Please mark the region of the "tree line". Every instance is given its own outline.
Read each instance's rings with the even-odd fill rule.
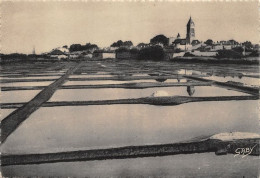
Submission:
[[[73,44],[69,47],[69,51],[72,52],[77,51],[81,51],[88,50],[97,49],[98,47],[96,44],[86,43],[86,45],[77,44]]]

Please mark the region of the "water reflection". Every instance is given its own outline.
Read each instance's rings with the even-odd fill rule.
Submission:
[[[168,79],[159,78],[154,80],[158,81],[156,82],[164,82]]]
[[[89,89],[60,89],[56,91],[49,101],[77,101],[100,100],[113,100],[117,99],[138,98],[151,96],[152,93],[163,90],[169,94],[169,96],[176,96],[174,95],[183,96],[189,96],[189,92],[187,92],[187,86],[181,86],[179,87],[163,87],[165,88],[160,87],[140,89],[133,89],[115,88],[111,88]],[[207,86],[196,86],[196,94],[191,87],[191,94],[193,91],[193,95],[198,97],[209,96],[243,96],[248,94],[217,87]]]
[[[258,116],[258,101],[224,101],[222,102],[213,102],[191,103],[175,106],[165,106],[161,107],[148,105],[124,105],[90,106],[59,107],[51,108],[41,108],[35,112],[16,130],[11,134],[4,144],[1,145],[1,153],[10,153],[14,154],[27,153],[38,153],[64,151],[86,149],[114,147],[134,145],[170,143],[181,141],[204,135],[211,135],[222,132],[235,132],[233,131],[259,133]]]
[[[1,109],[0,114],[1,112],[0,117],[0,121],[1,121],[10,114],[14,111],[16,110],[14,109]]]
[[[18,91],[2,91],[1,94],[1,102],[4,103],[10,103],[27,102],[29,101],[37,95],[41,90],[22,90]]]
[[[103,75],[92,75],[94,74],[90,75],[92,74],[84,75],[86,74],[82,74],[80,75],[70,75],[69,78],[89,78],[104,77],[112,77],[114,76],[109,74]]]
[[[193,95],[195,92],[195,87],[193,86],[187,86],[187,91],[189,95],[189,96],[193,96]]]
[[[53,81],[49,81],[45,82],[21,82],[5,83],[0,83],[0,86],[3,87],[11,87],[26,86],[47,86],[51,84],[52,82]]]
[[[142,80],[131,80],[127,81],[111,80],[98,80],[82,81],[67,81],[64,85],[64,86],[73,85],[94,85],[111,84],[118,84],[129,83],[133,83],[150,82],[168,82],[166,83],[173,82],[187,82],[187,80],[185,79],[165,79],[165,81],[164,81],[160,79],[161,80],[151,79],[146,79]]]
[[[241,75],[236,77],[234,76],[229,76],[221,75],[223,76],[218,76],[214,75],[216,76],[204,77],[207,79],[213,80],[221,82],[226,82],[230,81],[242,83],[245,85],[252,86],[260,86],[260,82],[259,78],[255,78],[245,77],[241,76]]]
[[[177,71],[179,73],[177,74],[186,75],[196,75],[205,74],[201,71],[193,70],[181,69]]]
[[[40,76],[24,76],[26,77],[22,76],[18,77],[6,76],[0,77],[0,79],[6,79],[15,80],[30,79],[57,79],[61,77],[61,75],[57,76],[42,76],[38,75]]]

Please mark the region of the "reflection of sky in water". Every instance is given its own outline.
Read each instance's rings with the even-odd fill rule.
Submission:
[[[228,77],[230,76],[224,77],[216,76],[213,76],[209,77],[204,77],[207,79],[223,82],[231,81],[243,83],[246,85],[251,85],[260,86],[260,80],[258,78],[242,77],[243,78],[235,77]]]
[[[35,76],[33,77],[12,77],[14,78],[10,77],[0,77],[0,79],[16,80],[20,79],[18,80],[23,79],[57,79],[61,77],[62,76]]]
[[[259,73],[251,72],[240,72],[244,75],[255,75],[259,76]]]
[[[0,112],[0,121],[1,121],[16,109],[1,109]]]
[[[157,88],[135,89],[110,88],[100,89],[67,89],[57,90],[54,94],[49,101],[76,101],[99,100],[108,100],[121,99],[134,98],[147,97],[151,96],[154,92],[159,91],[165,91],[171,96],[177,95],[182,96],[189,96],[189,93],[187,91],[187,87],[163,87],[165,88],[155,87]],[[195,89],[195,91],[193,95],[194,96],[234,96],[249,95],[247,94],[222,88],[209,86],[197,86],[193,88]]]
[[[46,82],[22,82],[6,83],[0,83],[0,86],[3,87],[16,87],[20,86],[18,87],[23,86],[47,86],[54,82],[55,81],[48,81]]]
[[[258,177],[258,172],[259,160],[255,157],[249,156],[242,159],[234,156],[233,155],[217,156],[213,153],[203,153],[199,154],[194,154],[154,157],[129,159],[120,159],[96,161],[67,162],[59,163],[54,163],[27,165],[6,166],[2,167],[2,172],[5,177],[79,177],[113,177],[117,178],[122,177],[168,177],[166,178],[175,177],[217,177],[215,178],[224,177],[241,177],[242,174],[245,177]]]
[[[244,77],[240,77],[240,78],[237,76],[231,77],[233,76],[228,76],[228,73],[227,76],[218,76],[214,75],[209,77],[202,77],[204,78],[212,80],[221,81],[219,82],[224,82],[231,81],[244,83],[246,85],[251,85],[260,86],[260,82],[259,78]],[[188,70],[182,69],[178,71],[178,74],[185,74],[186,72],[186,75],[196,75],[205,74],[207,73],[193,70]],[[258,75],[255,73],[243,73],[245,74]],[[222,73],[221,75],[223,75]]]
[[[3,72],[2,74],[4,75],[0,75],[0,76],[4,77],[11,76],[9,77],[20,75],[22,78],[23,76],[26,77],[26,76],[23,75],[34,75],[36,77],[46,77],[56,75],[58,75],[54,77],[56,77],[62,75],[66,72],[66,71],[67,70],[58,72],[54,71],[46,71],[43,73],[39,73],[39,71],[35,72],[27,73],[27,72],[24,74],[20,72],[16,72],[6,73]]]
[[[139,77],[146,76],[150,76],[150,75],[142,73],[137,73],[132,75],[133,76],[141,76]]]
[[[85,149],[112,147],[131,145],[170,143],[181,141],[204,135],[211,135],[222,132],[234,132],[234,131],[259,133],[258,114],[258,101],[223,101],[221,102],[209,102],[191,103],[174,106],[131,105],[83,106],[65,107],[45,108],[41,108],[35,112],[13,132],[2,146],[2,153],[38,153]]]
[[[113,77],[113,75],[107,75],[109,74],[103,75],[93,75],[89,74],[89,75],[82,74],[80,75],[70,75],[69,78],[86,78],[101,77]]]
[[[159,82],[154,79],[148,79],[144,80],[133,80],[125,81],[109,80],[101,80],[85,81],[66,81],[68,82],[64,83],[64,86],[71,85],[93,85],[110,84],[115,84],[132,83],[148,82],[152,82],[154,83]],[[187,82],[187,80],[185,79],[179,79],[179,81],[176,79],[167,79],[168,80],[164,81],[164,83],[175,82]]]
[[[27,102],[29,101],[37,95],[41,90],[20,90],[18,91],[2,91],[0,95],[1,97],[1,103],[10,103],[23,102]]]
[[[53,71],[48,71],[45,73],[37,73],[33,74],[36,75],[41,76],[50,74],[55,75],[55,74],[59,75],[63,75],[67,70],[66,68],[65,70]]]
[[[63,86],[70,85],[94,85],[109,84],[120,84],[125,82],[121,81],[107,80],[106,80],[95,80],[91,81],[68,81],[62,85],[65,85]]]
[[[189,70],[185,69],[181,69],[177,71],[178,74],[187,75],[197,75],[206,74],[202,72],[201,71],[191,70]]]
[[[238,131],[259,133],[258,101],[222,101],[220,102],[209,102],[191,103],[173,106],[129,105],[114,105],[41,108],[35,112],[15,130],[1,147],[1,152],[14,154],[25,153],[38,153],[112,147],[149,144],[171,143],[186,140],[203,135],[210,135],[222,132]],[[205,153],[201,154],[180,155],[161,157],[120,160],[93,161],[87,162],[59,163],[35,165],[9,166],[1,168],[6,177],[17,176],[21,177],[36,176],[67,176],[81,177],[88,176],[92,177],[97,176],[103,177],[108,176],[142,176],[146,177],[153,176],[162,176],[175,177],[188,176],[207,177],[211,176],[220,177],[224,175],[228,177],[245,175],[245,177],[256,176],[258,172],[258,160],[253,157],[239,158],[234,158],[233,155],[217,156],[213,153]],[[134,89],[91,89],[57,90],[50,101],[65,101],[98,100],[132,98],[146,97],[159,90],[163,90],[172,95],[188,96],[187,87],[168,87],[164,88]],[[243,95],[247,94],[216,87],[205,86],[197,87],[190,88],[190,92],[194,92],[193,96],[222,96]],[[40,90],[27,90],[25,91],[15,91],[1,92],[1,103],[30,101]],[[147,82],[157,82],[153,80],[112,81],[68,81],[65,85],[80,85],[113,84]],[[230,81],[240,82],[250,85],[259,85],[259,79],[246,77],[238,78],[213,76],[208,78],[223,82]],[[1,83],[0,86],[48,86],[51,82],[29,82]],[[99,75],[72,75],[71,78],[84,77],[111,77],[106,72],[98,72]],[[15,110],[13,109],[1,109],[1,120]],[[186,70],[187,75],[202,73],[198,71]],[[29,79],[40,78],[56,78],[52,76],[46,77],[39,75],[39,77],[25,77]],[[177,82],[177,79],[169,79],[164,82]],[[147,74],[135,74],[132,76],[147,76]],[[179,70],[178,74],[185,74],[185,70]],[[185,78],[179,82],[186,82]]]

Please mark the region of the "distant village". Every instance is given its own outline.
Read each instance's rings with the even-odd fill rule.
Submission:
[[[123,41],[119,40],[115,42],[108,47],[103,48],[99,48],[96,44],[87,43],[86,45],[77,44],[73,44],[69,46],[65,45],[54,49],[49,52],[38,55],[35,54],[35,50],[31,56],[37,56],[37,60],[53,59],[56,60],[101,59],[134,59],[138,58],[146,60],[147,59],[164,60],[181,59],[192,58],[190,59],[203,58],[234,58],[259,57],[259,44],[253,44],[249,41],[244,42],[240,43],[232,39],[225,41],[214,41],[210,39],[204,42],[197,39],[195,33],[195,24],[191,17],[190,17],[186,26],[186,37],[181,37],[179,33],[174,37],[167,37],[161,34],[156,36],[150,40],[150,43],[140,43],[137,45],[135,47],[131,41]]]

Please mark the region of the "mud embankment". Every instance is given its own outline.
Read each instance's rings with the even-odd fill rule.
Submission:
[[[0,130],[1,128],[1,142],[4,142],[9,135],[25,120],[44,103],[49,100],[54,93],[57,89],[58,87],[62,85],[70,74],[78,68],[82,64],[78,64],[78,65],[70,67],[66,73],[58,79],[45,88],[39,93],[31,100],[27,103],[23,103],[20,107],[5,118],[1,121]]]
[[[164,156],[169,155],[184,154],[201,153],[210,152],[214,152],[218,155],[228,154],[229,153],[233,154],[237,154],[237,150],[241,148],[254,148],[249,155],[259,155],[259,139],[247,139],[231,141],[224,141],[208,139],[207,140],[182,143],[167,144],[157,145],[133,146],[114,148],[105,149],[87,150],[53,153],[37,154],[15,155],[2,155],[1,160],[2,166],[12,165],[33,164],[37,164],[57,162],[87,161],[95,160],[118,159],[122,159],[144,157]]]
[[[240,59],[234,58],[223,58],[207,57],[196,56],[192,57],[177,57],[170,60],[175,62],[192,63],[208,63],[225,64],[238,64],[255,65],[259,65],[259,60],[256,56],[256,58],[238,58]]]
[[[127,99],[107,100],[83,101],[64,101],[50,102],[46,102],[41,105],[41,107],[48,107],[67,106],[77,106],[98,105],[104,105],[125,104],[147,104],[152,105],[169,106],[178,105],[191,102],[195,102],[214,101],[220,101],[241,100],[258,100],[259,98],[258,96],[254,95],[251,95],[247,96],[227,96],[205,97],[198,97],[176,96],[156,97],[134,98]],[[12,109],[19,108],[26,103],[2,103],[4,104],[0,104],[1,109]]]

